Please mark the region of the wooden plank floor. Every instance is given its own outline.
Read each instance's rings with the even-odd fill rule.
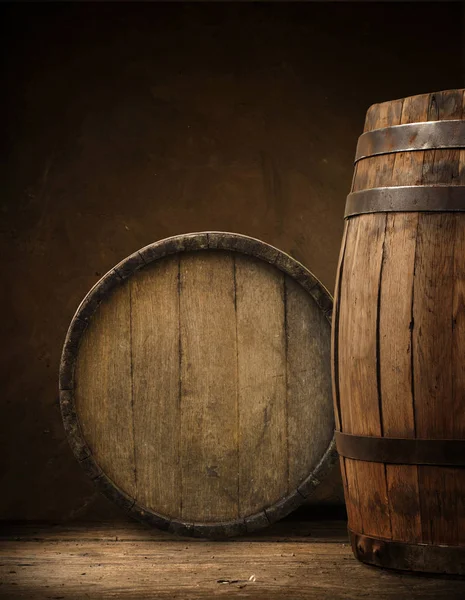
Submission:
[[[0,534],[0,598],[17,598],[66,600],[123,598],[128,599],[151,599],[250,598],[260,600],[288,599],[293,600],[313,599],[326,600],[366,598],[387,599],[419,598],[424,599],[465,599],[465,580],[418,576],[386,571],[360,564],[353,558],[346,534],[344,521],[316,522],[284,521],[263,532],[225,542],[218,542],[181,538],[148,529],[138,523],[126,522],[107,524],[42,525],[38,524],[3,525]]]

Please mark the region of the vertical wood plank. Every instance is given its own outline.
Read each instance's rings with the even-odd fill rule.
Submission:
[[[178,519],[181,515],[180,429],[179,364],[179,303],[178,298],[179,258],[175,256],[158,261],[139,272],[130,281],[131,288],[132,360],[134,404],[134,431],[137,442],[136,447],[137,499],[142,505],[159,513]]]
[[[360,216],[352,220],[351,227],[348,233],[342,279],[339,324],[339,384],[343,431],[363,435],[381,435],[377,382],[376,332],[377,328],[377,301],[386,217],[384,213]]]
[[[465,389],[465,214],[459,214],[454,217],[456,221],[455,232],[453,309],[452,322],[452,384],[453,390],[450,408],[450,431],[451,437],[459,439],[465,438],[465,411],[464,407]],[[456,544],[465,544],[465,469],[451,469],[453,477],[448,480],[455,486],[452,491],[455,510],[454,518],[457,523],[457,533]],[[465,185],[465,171],[461,168],[461,175],[458,184]],[[462,150],[460,161],[465,160],[465,154]]]
[[[213,252],[195,255],[182,255],[180,265],[181,380],[181,453],[182,475],[182,517],[187,521],[197,518],[199,514],[204,514],[207,522],[236,518],[238,514],[238,491],[237,468],[238,458],[236,413],[237,409],[236,348],[236,325],[234,279],[234,260],[230,253]]]
[[[332,389],[333,402],[335,418],[335,428],[341,432],[342,428],[340,413],[339,367],[339,355],[338,351],[339,341],[339,325],[340,305],[341,283],[344,266],[344,260],[348,230],[350,227],[350,220],[346,220],[344,226],[344,230],[339,257],[334,297],[334,305],[332,319],[331,344],[331,367]]]
[[[352,380],[349,385],[351,396],[345,400],[345,409],[352,408],[354,393],[358,403],[350,417],[349,431],[345,429],[343,416],[343,430],[354,432],[360,428],[374,432],[367,435],[382,435],[382,415],[380,411],[381,399],[379,385],[378,356],[378,316],[377,312],[380,281],[382,275],[385,231],[387,223],[385,215],[370,215],[370,219],[357,217],[351,225],[357,229],[374,224],[375,239],[362,237],[368,234],[367,230],[359,229],[358,234],[357,248],[353,249],[358,261],[353,273],[341,282],[341,287],[353,285],[356,289],[363,280],[365,288],[361,292],[362,299],[355,295],[351,298],[345,297],[343,302],[352,302],[352,325],[348,320],[345,325],[358,334],[357,340],[350,341],[359,346],[360,354],[365,358],[357,357],[359,368],[358,372],[352,366]],[[386,507],[387,498],[386,474],[384,465],[345,460],[343,465],[350,470],[346,475],[348,482],[352,476],[354,481],[352,486],[348,485],[350,505],[358,504],[361,517],[360,530],[376,532],[380,535],[389,535],[389,512]],[[390,154],[363,159],[357,163],[353,184],[353,191],[389,185],[396,156]],[[400,124],[403,104],[402,100],[374,105],[368,111],[364,131]],[[351,357],[346,355],[344,363],[340,363],[340,370],[350,369]],[[364,409],[369,413],[368,424],[363,416]],[[350,255],[345,257],[344,271],[350,259]],[[362,391],[368,397],[362,398],[358,390]],[[347,344],[349,335],[344,338],[343,345]],[[370,255],[374,256],[370,266]],[[353,277],[358,276],[355,285]]]
[[[368,109],[365,122],[364,131],[365,132],[390,126],[396,124],[400,121],[401,115],[403,109],[404,99],[401,99],[374,104]]]
[[[382,537],[387,539],[391,539],[391,530],[389,508],[384,464],[346,459],[345,464],[351,503],[359,509],[361,517],[362,533],[369,535]],[[352,484],[354,490],[350,490]]]
[[[418,486],[418,475],[416,466],[406,465],[386,465],[386,472],[390,517],[391,523],[392,539],[412,543],[420,542],[422,539],[422,532],[420,510],[420,498]]]
[[[387,154],[363,159],[357,162],[355,169],[352,191],[357,191],[380,186],[391,176],[392,168],[395,158],[395,154]],[[400,100],[373,105],[367,113],[364,132],[399,124],[401,116],[403,103],[403,99]]]
[[[444,410],[444,400],[453,399],[453,339],[452,330],[454,303],[454,295],[456,216],[444,213],[439,215],[420,214],[418,239],[419,249],[416,268],[419,294],[415,301],[415,311],[418,316],[418,328],[414,339],[418,347],[418,359],[415,363],[415,411],[418,437],[445,438],[453,437],[453,415]],[[421,504],[423,540],[430,543],[443,543],[451,536],[456,539],[450,529],[450,518],[456,523],[456,503],[452,480],[449,481],[444,468],[420,466],[419,471],[419,484],[422,490]],[[434,150],[425,153],[422,177],[422,184],[453,184],[458,178],[460,167],[460,150]],[[428,114],[428,120],[441,120],[462,117],[462,94],[454,91],[431,95]]]
[[[432,237],[429,261],[432,272],[430,281],[424,281],[424,285],[429,295],[429,300],[437,304],[436,311],[425,324],[429,338],[425,348],[424,361],[429,359],[435,363],[425,376],[430,395],[418,406],[419,420],[419,431],[428,431],[436,437],[450,438],[463,436],[465,432],[461,388],[463,389],[463,346],[458,346],[462,341],[463,333],[460,316],[461,292],[463,285],[463,260],[462,215],[444,215],[434,220],[432,215],[422,215],[420,222]],[[449,469],[421,466],[419,470],[419,481],[423,491],[421,507],[424,541],[431,543],[463,543],[465,539],[463,528],[465,517],[463,494],[465,487],[465,473],[463,469]],[[458,150],[433,150],[425,156],[422,183],[427,184],[443,183],[452,185],[463,184],[462,152]],[[430,105],[429,119],[446,119],[463,118],[463,93],[452,90],[433,95]],[[437,255],[434,248],[438,234],[442,238],[443,250]],[[440,414],[440,407],[445,398],[448,403],[448,410],[443,412],[443,419]]]
[[[391,181],[389,185],[393,186],[404,185],[420,185],[422,178],[422,171],[425,152],[421,151],[403,152],[396,153],[393,168]],[[423,95],[406,98],[403,103],[400,123],[404,124],[427,121],[430,94]]]
[[[341,472],[344,490],[349,527],[355,532],[363,533],[363,522],[359,497],[357,472],[355,468],[354,469],[355,462],[347,458],[340,456],[340,460]]]
[[[417,437],[439,439],[450,436],[449,411],[444,409],[444,399],[452,398],[452,382],[451,371],[452,359],[451,334],[453,305],[455,216],[450,214],[443,213],[434,215],[426,214],[420,215],[415,280],[414,317],[414,363],[415,413]]]
[[[355,164],[351,190],[353,192],[366,188],[366,181],[369,173],[370,159],[362,159]],[[378,117],[380,105],[376,104],[371,106],[366,115],[364,127],[364,131],[370,131],[376,128],[376,124]]]
[[[434,544],[442,544],[459,545],[465,542],[464,528],[465,524],[465,481],[463,475],[463,469],[440,467],[419,467],[421,487],[421,510],[424,542]]]
[[[413,318],[412,311],[414,270],[418,221],[418,214],[414,213],[388,215],[385,246],[385,258],[381,288],[379,333],[380,345],[380,379],[382,406],[383,432],[386,437],[415,437],[415,429],[412,372],[412,339]],[[393,539],[414,542],[421,540],[421,525],[417,467],[408,465],[386,465],[386,473],[392,533]]]
[[[455,234],[453,303],[452,324],[452,384],[453,390],[450,408],[450,432],[451,436],[459,439],[465,436],[465,411],[464,407],[465,389],[465,267],[465,215],[455,215]]]
[[[288,431],[289,479],[290,490],[296,488],[309,473],[312,465],[317,464],[331,440],[334,427],[334,419],[332,413],[331,387],[328,371],[330,364],[330,338],[328,334],[330,325],[322,312],[315,309],[315,303],[312,297],[294,280],[285,275],[285,300],[287,331],[287,409]],[[326,432],[326,434],[313,436],[311,432]]]
[[[465,150],[461,149],[459,152],[459,175],[457,179],[457,185],[465,185]],[[465,90],[462,93],[462,120],[465,116]]]
[[[344,229],[338,263],[334,299],[334,304],[332,320],[331,345],[331,365],[332,391],[335,420],[335,427],[338,431],[342,431],[342,426],[339,383],[339,342],[340,338],[339,331],[341,292],[341,285],[344,268],[344,262],[348,231],[351,225],[351,220],[346,220],[344,224]],[[349,489],[344,457],[340,456],[339,462],[349,524],[355,531],[361,531],[362,529],[360,514],[358,507],[352,493]],[[356,169],[354,172],[354,180],[356,175]]]
[[[385,247],[385,258],[380,303],[380,356],[381,390],[384,436],[415,437],[412,337],[414,324],[413,311],[415,258],[418,221],[418,213],[399,213],[388,216]],[[421,540],[420,495],[418,487],[418,471],[415,465],[386,465],[386,472],[393,539],[415,542]],[[424,152],[396,152],[390,185],[414,185],[421,183]],[[427,120],[430,94],[405,99],[400,120],[402,124]]]
[[[386,186],[390,184],[396,154],[385,154],[365,159],[367,171],[364,189]],[[379,105],[374,126],[377,129],[400,124],[403,104],[403,100],[398,100],[394,102],[384,103]]]
[[[451,421],[453,437],[460,438],[465,436],[465,412],[462,401],[465,397],[465,362],[464,358],[465,348],[465,214],[457,214],[455,229],[453,313],[452,318],[452,370],[453,394],[451,410],[453,417]],[[465,185],[465,150],[460,150],[458,176],[455,183],[459,185]],[[465,496],[465,474],[462,469],[456,479],[459,480],[463,499]],[[461,522],[463,526],[459,528],[461,535],[460,543],[465,543],[465,523]],[[462,118],[465,118],[465,92],[462,92]],[[462,506],[461,519],[465,519],[465,507]]]
[[[387,493],[386,469],[385,465],[356,462],[353,466],[353,471],[356,475],[360,506],[365,508],[361,510],[362,516],[362,525],[365,532],[372,531],[385,536],[390,535],[389,511]],[[377,286],[377,298],[372,297],[373,306],[377,305],[376,327],[375,332],[368,330],[368,335],[375,335],[376,350],[375,367],[377,374],[376,390],[378,395],[379,415],[380,422],[379,427],[380,435],[384,434],[383,428],[381,372],[379,361],[380,345],[380,331],[381,283],[384,276],[385,248],[385,234],[380,232],[381,240],[381,256],[379,268],[365,273],[361,276],[372,277]],[[365,159],[363,167],[368,171],[364,177],[364,189],[369,188],[381,187],[390,185],[395,159],[395,154],[388,154]],[[404,100],[403,99],[392,102],[380,104],[372,115],[372,129],[381,128],[400,124]],[[385,232],[388,226],[388,217],[384,215]],[[374,398],[366,400],[374,402]]]
[[[426,151],[423,162],[422,183],[425,184],[444,183],[451,185],[457,180],[460,166],[460,150],[456,149],[438,149]],[[429,100],[427,121],[462,119],[463,107],[462,108],[463,94],[460,90],[447,90],[447,91],[431,94]]]
[[[93,316],[82,341],[77,361],[75,393],[77,410],[79,414],[84,436],[92,450],[95,459],[107,475],[133,498],[136,494],[132,399],[130,324],[130,287],[126,284],[115,290],[110,298],[102,302]]]
[[[363,215],[352,220],[347,238],[341,289],[339,325],[339,382],[342,426],[344,432],[362,435],[382,436],[378,389],[377,354],[377,302],[382,261],[386,219],[386,214]],[[384,537],[390,537],[390,530],[385,469],[382,463],[371,463],[346,459],[345,465],[348,484],[349,504],[359,506],[363,532]]]
[[[412,375],[412,355],[413,303],[416,242],[418,223],[418,213],[395,213],[388,216],[386,232],[384,264],[380,303],[380,356],[381,388],[384,435],[392,437],[415,437]],[[413,185],[421,182],[424,152],[404,152],[395,154],[391,185]],[[428,118],[429,94],[404,99],[401,117],[401,124],[424,121]]]
[[[442,399],[452,397],[452,356],[450,340],[450,330],[453,307],[455,230],[456,219],[454,215],[446,214],[421,214],[419,218],[418,245],[415,285],[419,292],[415,300],[414,308],[419,320],[415,317],[415,338],[419,351],[417,358],[414,362],[415,372],[415,389],[421,396],[415,404],[418,437],[431,436],[440,437],[447,432],[448,426],[442,408]],[[460,154],[460,150],[434,150],[425,152],[423,164],[421,184],[428,185],[440,183],[451,184],[458,177]],[[428,120],[442,120],[462,117],[462,104],[463,94],[453,90],[431,95],[428,107]]]
[[[451,405],[451,436],[459,439],[465,437],[465,413],[463,402],[465,395],[465,362],[464,358],[465,348],[465,214],[456,214],[455,220],[454,278],[452,328],[452,379],[453,393]],[[453,478],[455,506],[455,519],[457,523],[457,534],[456,543],[461,545],[465,544],[465,469],[453,469]],[[453,181],[457,185],[465,185],[465,150],[460,150],[458,157],[459,164],[458,171],[458,177]],[[465,93],[462,91],[462,120],[465,115]]]
[[[286,343],[284,297],[284,276],[273,267],[245,257],[236,256],[237,323],[239,402],[239,470],[240,516],[254,513],[288,491],[288,454],[286,388]]]
[[[445,403],[453,397],[452,380],[452,348],[451,339],[453,299],[455,216],[445,213],[434,215],[424,214],[419,217],[415,282],[414,317],[415,323],[413,341],[414,363],[415,413],[417,437],[436,439],[452,437],[450,428],[451,416],[449,410],[445,410]],[[447,522],[450,510],[446,504],[442,506],[443,510],[430,508],[431,495],[428,490],[436,489],[438,503],[449,502],[452,496],[445,496],[442,467],[418,466],[419,484],[421,492],[421,504],[423,540],[428,543],[439,543],[448,527]],[[431,525],[431,510],[433,510],[434,520],[443,522]]]
[[[387,219],[383,274],[381,285],[379,334],[380,344],[380,375],[383,427],[384,435],[388,437],[415,437],[414,411],[412,394],[411,351],[412,305],[413,281],[418,213],[392,213]]]

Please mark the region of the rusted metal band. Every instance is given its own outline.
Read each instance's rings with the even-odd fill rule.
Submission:
[[[339,455],[355,460],[393,464],[453,466],[465,467],[465,439],[449,439],[445,440],[439,439],[427,439],[378,437],[354,435],[335,431],[336,445]]]
[[[465,546],[457,546],[418,544],[412,544],[381,539],[356,533],[348,529],[353,552],[356,558],[365,563],[386,568],[413,571],[459,575],[465,575]]]
[[[345,212],[345,218],[349,218],[357,215],[381,212],[465,212],[465,186],[435,185],[437,186],[409,186],[379,187],[351,193],[347,197]]]
[[[359,138],[356,151],[355,162],[371,156],[407,151],[414,151],[436,149],[459,148],[465,148],[465,120],[445,120],[443,121],[432,121],[399,125],[373,130],[362,134]]]

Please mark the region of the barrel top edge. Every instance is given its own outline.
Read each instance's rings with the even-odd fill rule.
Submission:
[[[113,294],[114,290],[122,284],[136,272],[155,261],[176,253],[203,250],[222,250],[241,253],[269,263],[294,280],[312,297],[319,310],[323,312],[330,326],[333,306],[333,297],[327,288],[307,267],[285,252],[261,240],[241,234],[219,231],[205,231],[172,236],[148,245],[131,254],[109,270],[92,286],[78,306],[72,318],[64,340],[59,369],[60,373],[59,389],[74,389],[74,372],[81,339],[88,324],[101,302]]]
[[[387,107],[394,104],[398,102],[412,101],[414,99],[418,99],[428,97],[433,95],[446,93],[451,92],[460,92],[465,93],[465,88],[450,88],[448,89],[440,90],[417,94],[410,95],[385,101],[372,103],[368,108],[366,112],[366,123],[369,122],[369,118],[372,113],[377,110],[381,107]],[[364,132],[372,131],[373,129],[365,127]]]
[[[71,322],[70,329],[76,319],[88,321],[102,299],[110,295],[116,287],[137,272],[153,262],[174,254],[192,251],[209,250],[223,250],[248,255],[273,265],[290,277],[295,279],[313,296],[312,290],[318,289],[325,300],[322,310],[326,312],[332,308],[333,298],[330,292],[318,278],[301,262],[284,251],[257,238],[237,233],[211,230],[207,231],[185,233],[165,238],[143,247],[129,255],[114,266],[99,279],[86,294],[76,310]]]

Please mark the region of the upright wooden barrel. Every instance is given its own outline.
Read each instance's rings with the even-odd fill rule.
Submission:
[[[80,306],[72,322],[63,351],[60,379],[62,417],[72,447],[79,461],[101,490],[130,514],[160,528],[186,535],[229,536],[265,527],[303,503],[338,458],[335,450],[330,368],[330,320],[333,301],[323,286],[298,262],[272,246],[246,236],[217,232],[208,232],[174,237],[148,246],[124,260],[97,283]]]
[[[368,110],[364,132],[358,143],[352,190],[347,200],[345,229],[338,272],[333,340],[333,389],[337,429],[336,437],[343,477],[352,545],[356,557],[365,562],[391,568],[465,574],[465,152],[464,89],[437,93],[420,95],[374,105]]]

